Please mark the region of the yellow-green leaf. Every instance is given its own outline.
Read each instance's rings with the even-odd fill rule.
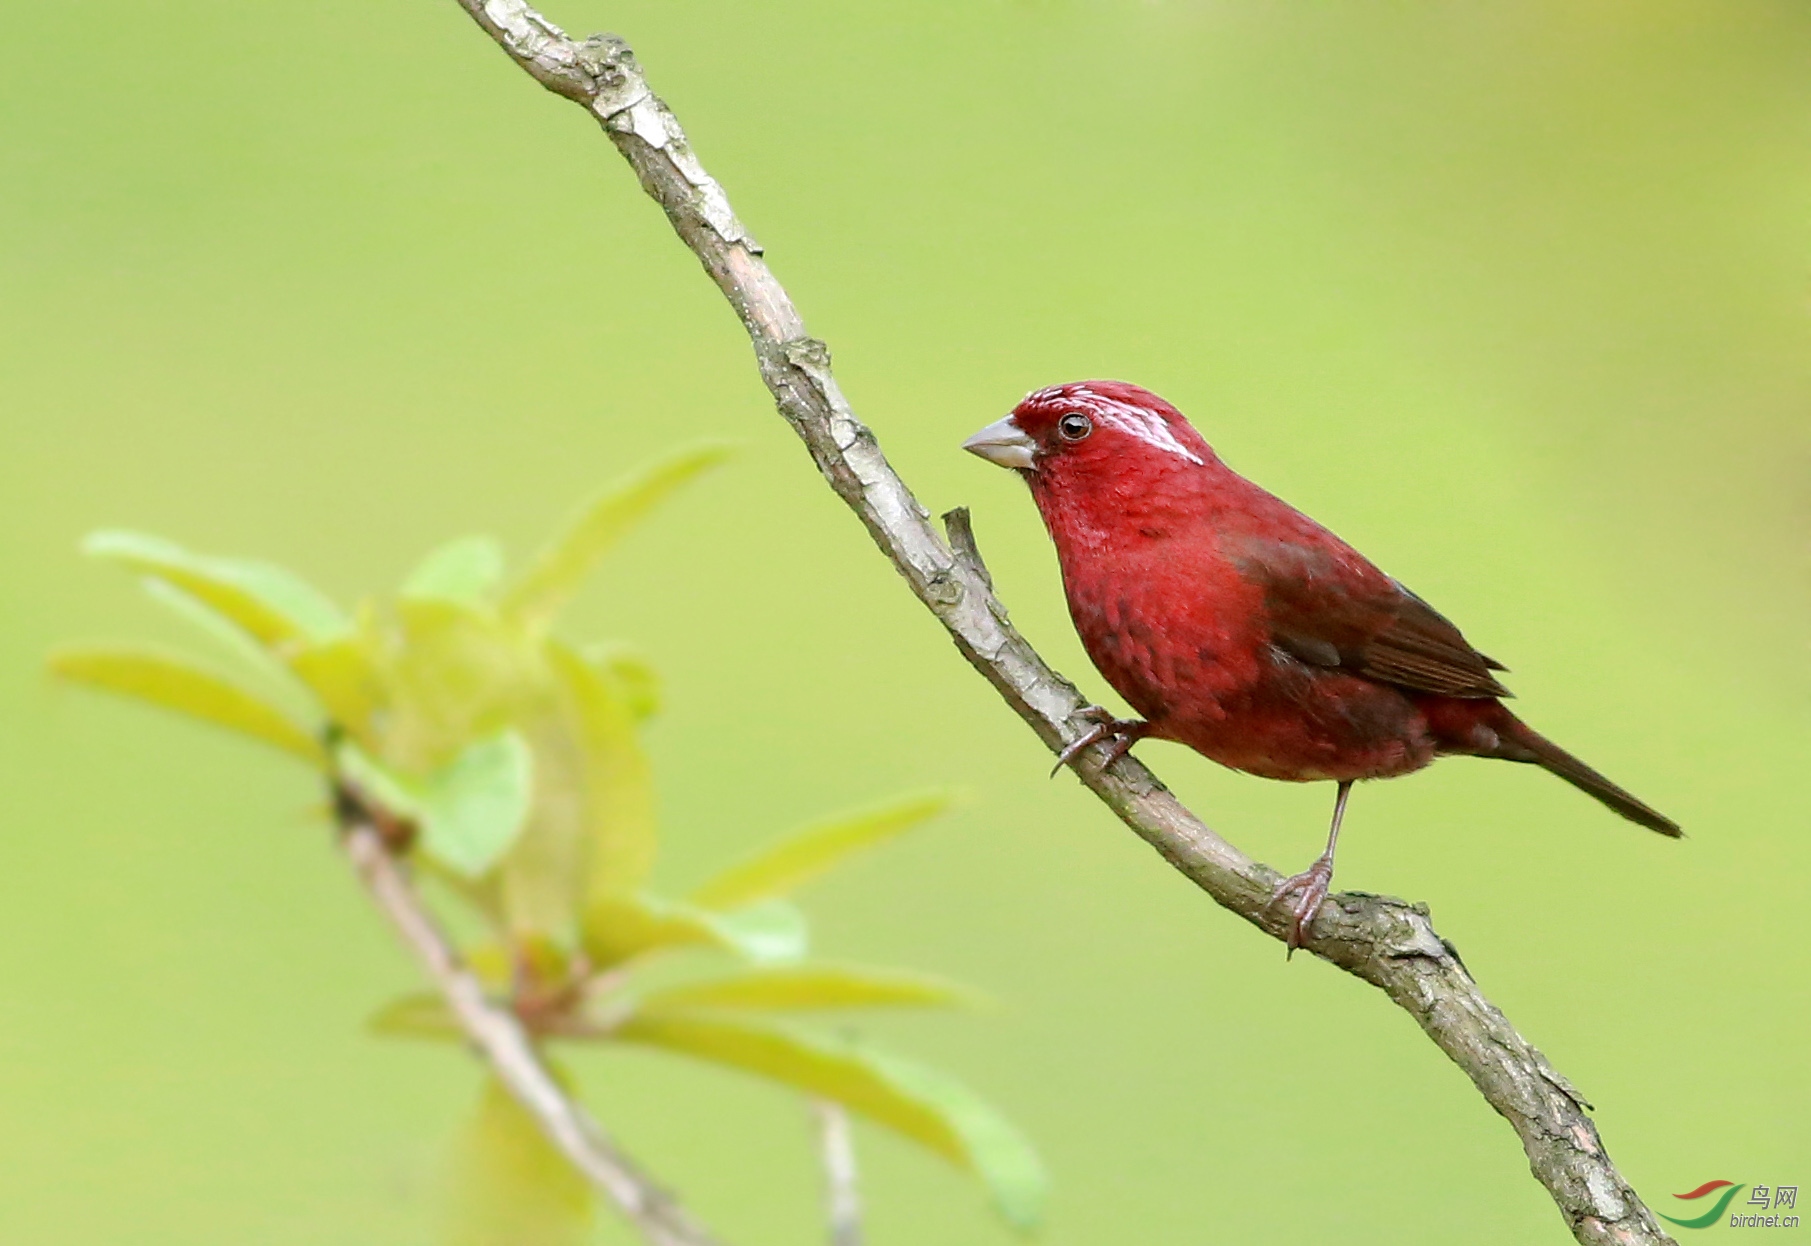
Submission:
[[[664,1048],[718,1064],[733,1067],[839,1103],[923,1145],[981,1177],[1001,1213],[1016,1226],[1029,1229],[1037,1222],[1049,1184],[1043,1166],[1027,1140],[989,1104],[948,1076],[850,1042],[739,1018],[643,1009],[620,1023],[615,1038]]]
[[[602,902],[606,897],[631,894],[644,885],[653,870],[658,843],[654,787],[651,769],[637,734],[636,719],[621,688],[565,643],[550,638],[544,643],[549,664],[569,698],[575,732],[583,746],[582,784],[588,847],[582,887],[586,905]]]
[[[748,860],[725,871],[693,893],[692,902],[705,908],[726,909],[786,894],[835,866],[849,855],[887,840],[946,810],[953,799],[949,793],[936,792],[897,799],[882,806],[836,817],[792,834]]]
[[[800,1010],[890,1006],[935,1007],[973,1003],[975,996],[957,985],[931,977],[888,970],[821,965],[791,967],[752,969],[730,976],[672,986],[644,995],[644,1007],[656,1011],[680,1008],[703,1009]]]
[[[536,697],[541,661],[535,650],[485,606],[439,598],[402,598],[368,629],[376,639],[374,665],[384,690],[383,756],[395,764],[421,772],[445,762],[471,741],[515,723]]]
[[[536,1123],[495,1079],[488,1079],[476,1112],[457,1142],[448,1174],[448,1218],[443,1239],[447,1246],[584,1246],[592,1240],[595,1205],[589,1184],[542,1134]]]
[[[715,947],[757,964],[782,964],[800,959],[808,948],[808,929],[803,913],[787,903],[769,902],[729,913],[715,912],[642,894],[601,897],[586,908],[582,922],[582,939],[593,966],[601,971],[653,952],[696,946]]]
[[[681,450],[609,488],[592,501],[554,541],[536,555],[520,580],[504,598],[504,611],[531,627],[548,625],[596,563],[634,523],[687,481],[726,458],[731,448],[723,444],[703,444]]]
[[[470,603],[481,601],[502,576],[504,562],[501,546],[493,537],[475,536],[452,541],[433,550],[409,574],[400,591],[403,597],[436,598]]]
[[[633,716],[640,722],[652,717],[660,710],[661,689],[659,676],[643,653],[632,646],[617,641],[585,646],[582,652],[587,662],[601,675],[615,683]]]
[[[711,944],[713,932],[692,914],[673,911],[672,907],[647,896],[602,896],[587,906],[581,917],[581,940],[586,955],[600,971],[615,967],[654,950]]]
[[[294,681],[286,667],[268,650],[259,645],[245,632],[190,593],[166,580],[153,577],[144,577],[141,582],[148,596],[205,633],[223,648],[255,670],[286,681],[289,687],[294,688]]]
[[[92,534],[83,544],[84,552],[170,583],[238,626],[267,647],[280,648],[299,643],[324,643],[350,630],[350,622],[329,599],[287,570],[262,562],[197,555],[161,538],[131,532],[107,531]]]
[[[320,767],[326,762],[323,748],[311,734],[278,709],[221,676],[180,657],[145,648],[122,646],[70,646],[55,651],[49,661],[50,669],[60,677],[164,707],[271,744]]]
[[[310,694],[312,692],[277,653],[262,646],[241,628],[189,593],[164,579],[147,576],[140,581],[148,596],[206,634],[245,666],[251,681],[248,688],[293,719],[308,720],[316,717],[322,708]]]
[[[442,1040],[461,1040],[464,1034],[440,995],[430,992],[420,992],[398,997],[374,1012],[367,1020],[366,1025],[371,1032],[382,1036]]]
[[[371,726],[386,697],[383,683],[373,659],[373,643],[364,626],[359,630],[326,643],[303,647],[289,656],[288,667],[321,704],[330,722],[372,745]]]

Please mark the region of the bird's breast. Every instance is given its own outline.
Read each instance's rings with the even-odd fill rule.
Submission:
[[[1173,542],[1156,543],[1150,553],[1064,560],[1065,587],[1072,619],[1092,661],[1118,692],[1143,716],[1158,725],[1178,715],[1211,718],[1221,716],[1223,703],[1256,675],[1251,640],[1261,621],[1262,601],[1227,568],[1208,565]]]

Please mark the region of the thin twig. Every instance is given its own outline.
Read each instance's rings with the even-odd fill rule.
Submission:
[[[1073,685],[1049,668],[1009,623],[975,555],[958,557],[932,527],[927,513],[888,464],[872,432],[854,414],[832,377],[828,348],[807,334],[801,317],[731,208],[723,188],[704,171],[673,114],[649,88],[628,46],[611,36],[574,41],[521,0],[458,0],[522,69],[592,114],[731,304],[748,332],[762,377],[828,483],[852,508],[916,594],[947,628],[960,651],[1054,752],[1091,724],[1075,715],[1086,704]],[[1344,892],[1330,898],[1307,936],[1306,949],[1379,988],[1410,1014],[1518,1132],[1531,1166],[1580,1243],[1640,1246],[1671,1241],[1607,1156],[1584,1101],[1484,995],[1431,923],[1426,908],[1383,896]],[[1225,841],[1180,804],[1143,764],[1128,756],[1104,771],[1096,748],[1075,763],[1078,777],[1132,829],[1217,902],[1280,940],[1287,916],[1266,908],[1280,875]]]
[[[571,1099],[548,1070],[515,1015],[491,1001],[421,901],[406,870],[386,844],[384,834],[373,820],[355,813],[342,817],[343,839],[348,856],[374,900],[426,970],[476,1052],[547,1137],[621,1212],[653,1246],[714,1246],[714,1241],[658,1186],[621,1153],[599,1126]]]
[[[857,1165],[850,1117],[840,1104],[828,1100],[811,1099],[810,1106],[816,1128],[825,1184],[825,1207],[830,1246],[862,1246],[863,1237]]]
[[[951,550],[957,561],[963,563],[991,592],[994,588],[992,578],[981,556],[972,527],[971,515],[966,507],[958,507],[945,513],[942,517]]]

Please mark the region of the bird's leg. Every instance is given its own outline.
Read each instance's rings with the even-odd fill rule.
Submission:
[[[1101,706],[1093,705],[1078,711],[1077,716],[1092,719],[1095,725],[1067,745],[1059,754],[1051,773],[1051,778],[1086,748],[1104,740],[1112,740],[1101,768],[1111,766],[1151,730],[1151,724],[1142,720],[1121,720],[1115,718]]]
[[[1333,873],[1335,849],[1352,783],[1348,780],[1339,782],[1326,850],[1305,871],[1286,880],[1277,887],[1266,906],[1270,908],[1289,895],[1297,897],[1286,936],[1287,956],[1302,945],[1304,932],[1312,922],[1328,893]]]

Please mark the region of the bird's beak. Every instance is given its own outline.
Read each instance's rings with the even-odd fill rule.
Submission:
[[[962,448],[999,466],[1023,470],[1033,470],[1036,443],[1008,416],[983,428],[962,443]]]

